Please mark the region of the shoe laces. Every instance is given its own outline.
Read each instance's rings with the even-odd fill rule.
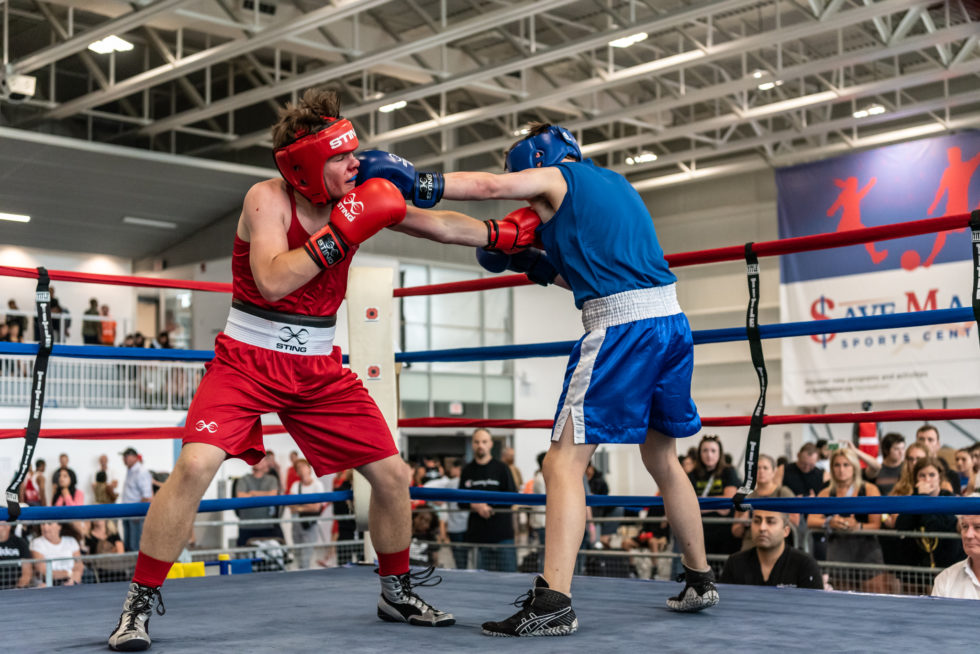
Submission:
[[[161,616],[165,614],[165,609],[159,588],[155,588],[143,586],[138,586],[135,596],[130,604],[130,611],[134,616],[140,614],[150,612],[153,598],[155,597],[157,601],[155,609],[156,613]]]
[[[534,594],[533,589],[527,591],[523,594],[517,597],[512,603],[513,606],[523,609],[527,609],[532,602],[534,598]]]
[[[417,587],[430,587],[438,585],[443,581],[441,575],[434,575],[435,568],[434,564],[418,572],[414,573],[409,572],[399,577],[403,590],[408,593],[413,594],[413,589]]]

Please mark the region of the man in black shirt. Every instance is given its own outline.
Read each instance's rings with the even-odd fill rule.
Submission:
[[[726,583],[749,585],[793,587],[823,589],[822,576],[816,561],[811,555],[786,545],[785,540],[790,532],[788,515],[784,513],[756,510],[752,514],[751,531],[754,548],[730,555],[719,581]]]
[[[492,458],[493,439],[487,429],[477,429],[472,436],[474,459],[461,470],[459,489],[504,492],[517,492],[513,477],[507,464]],[[514,545],[513,517],[511,513],[499,513],[487,503],[460,503],[459,508],[470,510],[465,542]],[[477,568],[508,572],[516,572],[516,553],[514,547],[478,548]]]
[[[30,585],[32,570],[32,566],[30,562],[31,554],[27,542],[14,534],[9,523],[0,522],[0,589],[16,588],[26,588]],[[24,559],[28,561],[16,562]]]
[[[782,484],[791,489],[796,496],[816,496],[824,486],[823,471],[816,466],[819,455],[818,448],[812,443],[804,443],[798,453],[796,462],[783,465]]]

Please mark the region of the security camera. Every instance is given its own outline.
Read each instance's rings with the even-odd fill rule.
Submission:
[[[0,73],[0,93],[4,99],[14,102],[22,102],[34,96],[36,87],[36,77],[4,71]]]

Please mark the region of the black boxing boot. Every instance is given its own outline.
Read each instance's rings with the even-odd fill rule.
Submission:
[[[666,603],[669,609],[680,612],[696,612],[718,604],[720,600],[718,592],[714,583],[715,579],[714,574],[711,568],[706,571],[697,571],[693,570],[683,563],[684,572],[677,580],[686,582],[684,589],[676,596],[669,598]]]
[[[487,622],[482,625],[482,632],[487,636],[508,637],[563,636],[573,634],[578,629],[578,622],[569,596],[549,588],[545,579],[540,575],[535,578],[533,588],[515,600],[514,605],[522,609],[502,622]]]

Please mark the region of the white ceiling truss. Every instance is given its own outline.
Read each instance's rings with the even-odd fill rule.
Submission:
[[[980,126],[980,9],[976,0],[715,0],[340,0],[330,3],[307,0],[8,0],[3,3],[5,74],[37,77],[36,95],[24,103],[0,103],[0,121],[7,126],[163,152],[271,166],[269,131],[276,107],[312,85],[325,85],[338,90],[365,146],[389,148],[425,166],[443,169],[500,169],[503,152],[529,119],[561,123],[578,135],[586,155],[627,175],[641,189],[825,157],[857,148]],[[134,43],[131,51],[102,55],[88,51],[88,44],[112,34]],[[610,47],[610,41],[642,32],[648,37],[628,48]],[[380,107],[401,101],[405,108],[382,114]],[[856,118],[873,105],[878,113]]]

